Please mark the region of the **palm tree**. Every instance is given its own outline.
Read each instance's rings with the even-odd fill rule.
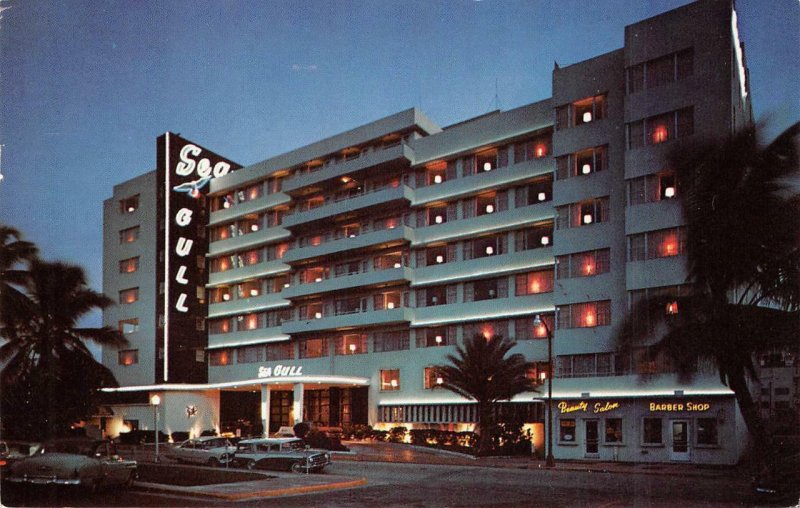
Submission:
[[[491,446],[490,430],[493,424],[494,409],[497,402],[510,399],[520,393],[537,391],[533,381],[527,374],[530,365],[520,353],[506,356],[516,343],[497,335],[486,338],[481,334],[477,334],[466,340],[463,346],[458,346],[455,354],[451,354],[446,357],[449,364],[435,367],[436,372],[442,379],[441,387],[477,402],[479,438],[478,454],[485,454]]]
[[[109,327],[89,328],[79,326],[80,319],[93,310],[106,308],[113,303],[109,298],[87,287],[85,275],[80,267],[57,262],[47,262],[34,259],[30,264],[29,275],[26,285],[28,303],[24,313],[16,316],[0,329],[0,334],[8,340],[0,349],[0,362],[7,362],[1,376],[3,406],[2,419],[5,433],[19,437],[41,439],[65,432],[74,421],[86,417],[91,411],[96,388],[104,386],[116,386],[116,381],[108,369],[95,361],[84,341],[89,340],[101,345],[124,346],[127,342],[118,331]]]
[[[37,254],[37,249],[33,243],[21,240],[21,235],[19,231],[6,225],[0,224],[0,326],[22,313],[29,302],[24,294],[19,288],[27,284],[28,272],[20,267],[21,264],[30,260]]]
[[[617,333],[618,341],[624,350],[647,344],[650,359],[660,356],[669,359],[683,379],[690,377],[699,366],[709,365],[719,373],[721,381],[733,390],[751,437],[759,448],[767,446],[764,427],[746,381],[755,375],[754,354],[796,345],[800,330],[800,220],[800,201],[797,189],[788,184],[798,175],[798,122],[765,148],[760,145],[755,127],[739,133],[722,143],[705,142],[691,147],[683,146],[668,157],[669,166],[675,169],[682,196],[682,205],[687,231],[688,294],[653,298],[635,305]],[[646,316],[650,326],[637,328],[633,316]]]

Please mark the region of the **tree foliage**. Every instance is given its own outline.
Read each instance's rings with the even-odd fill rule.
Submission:
[[[533,380],[527,376],[530,365],[520,353],[508,354],[516,343],[497,335],[486,338],[481,334],[476,334],[457,347],[455,354],[451,354],[446,357],[449,364],[436,366],[436,372],[442,379],[441,387],[469,399],[476,401],[478,408],[478,427],[480,428],[479,453],[485,453],[491,445],[490,429],[494,423],[493,416],[496,402],[509,400],[515,395],[525,392],[537,392]]]
[[[101,345],[121,347],[127,342],[118,331],[108,327],[80,327],[80,320],[93,310],[107,308],[113,301],[87,287],[85,274],[80,267],[58,262],[47,262],[31,257],[36,250],[28,243],[25,249],[18,249],[13,242],[4,242],[2,246],[3,290],[13,284],[18,294],[11,299],[3,299],[4,311],[0,317],[0,335],[5,341],[0,350],[0,361],[3,365],[0,381],[2,392],[2,421],[4,434],[8,437],[39,440],[65,433],[73,422],[90,416],[94,406],[94,395],[98,387],[116,386],[116,381],[108,369],[95,361],[84,341],[89,340]],[[27,260],[28,270],[18,270],[19,262]],[[27,254],[16,255],[21,251]]]

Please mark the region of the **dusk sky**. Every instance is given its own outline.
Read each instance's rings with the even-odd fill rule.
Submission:
[[[568,65],[623,47],[624,26],[688,3],[684,0],[438,1],[76,1],[0,0],[0,139],[4,180],[0,184],[0,222],[16,227],[40,247],[42,257],[78,263],[86,269],[94,289],[102,288],[102,205],[114,185],[155,168],[156,136],[171,130],[241,164],[248,165],[415,105],[442,127],[495,109],[496,86],[500,109],[509,109],[550,97],[553,62]],[[756,118],[771,117],[770,132],[775,134],[800,118],[800,3],[796,0],[738,0],[740,34],[745,43]]]

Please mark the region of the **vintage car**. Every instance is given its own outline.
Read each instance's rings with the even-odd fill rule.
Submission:
[[[309,473],[322,471],[325,466],[331,464],[330,453],[323,450],[308,449],[300,438],[259,438],[243,440],[238,443],[232,465],[249,469],[267,469]]]
[[[221,437],[206,436],[187,440],[175,446],[168,451],[168,455],[174,457],[178,462],[185,463],[190,463],[206,465],[216,467],[227,464],[233,456],[236,448],[227,438]]]
[[[37,453],[29,457],[20,459],[12,464],[7,481],[13,483],[67,485],[73,485],[85,487],[92,491],[107,485],[131,485],[136,478],[136,462],[124,459],[118,455],[114,443],[106,440],[93,440],[85,438],[68,438],[45,443]]]
[[[23,458],[31,456],[39,450],[41,443],[14,441],[0,441],[0,477],[5,478],[10,470],[11,465],[15,462]]]

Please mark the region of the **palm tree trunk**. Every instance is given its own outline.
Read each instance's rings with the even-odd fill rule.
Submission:
[[[478,402],[478,430],[479,434],[478,449],[478,455],[481,456],[487,455],[491,448],[492,410],[491,404],[483,402]]]
[[[765,427],[759,413],[748,387],[743,369],[737,369],[735,373],[729,374],[728,380],[730,387],[734,392],[738,404],[750,436],[753,441],[753,445],[755,450],[769,451],[770,444],[765,432]],[[762,456],[766,456],[770,453],[763,453]]]

